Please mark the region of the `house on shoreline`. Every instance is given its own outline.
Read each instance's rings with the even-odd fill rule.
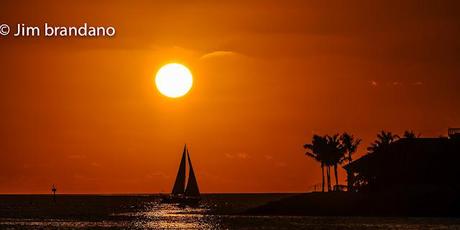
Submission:
[[[428,138],[403,138],[383,147],[372,153],[367,154],[353,162],[344,166],[348,176],[348,185],[349,191],[362,192],[378,192],[393,189],[399,190],[409,188],[423,189],[427,187],[435,187],[441,189],[452,189],[460,191],[459,162],[460,164],[460,129],[448,129],[448,137]]]

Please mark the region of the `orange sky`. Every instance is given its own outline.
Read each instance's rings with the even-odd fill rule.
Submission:
[[[311,186],[320,182],[320,166],[303,155],[302,145],[310,141],[312,133],[325,134],[348,131],[365,140],[358,152],[363,153],[378,131],[384,129],[399,133],[411,128],[425,136],[445,135],[448,127],[460,126],[460,3],[455,1],[327,1],[239,1],[131,1],[124,3],[85,1],[61,3],[45,2],[3,1],[0,8],[0,23],[40,25],[44,23],[78,26],[86,22],[92,25],[113,25],[118,32],[114,38],[0,38],[0,193],[47,193],[54,182],[61,193],[153,193],[170,191],[177,169],[183,144],[188,142],[201,192],[294,192],[311,190]],[[171,61],[181,62],[190,68],[194,76],[194,86],[188,95],[179,99],[169,99],[159,94],[153,84],[154,75],[160,66]]]

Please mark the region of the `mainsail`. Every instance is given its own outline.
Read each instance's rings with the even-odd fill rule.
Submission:
[[[189,166],[189,175],[186,189],[185,190],[185,196],[196,197],[200,196],[200,194],[194,171],[191,163],[190,156],[188,150],[187,151],[187,155]]]
[[[184,148],[180,164],[179,168],[174,185],[173,189],[172,190],[172,194],[175,195],[184,194],[185,181],[186,177],[186,161],[185,163],[186,152],[188,153],[186,146],[185,144]]]

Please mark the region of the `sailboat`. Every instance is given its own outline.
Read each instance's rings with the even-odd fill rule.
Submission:
[[[180,163],[179,168],[171,194],[162,197],[162,201],[166,203],[171,203],[192,204],[196,203],[201,199],[198,185],[194,171],[192,165],[189,152],[185,144],[184,148]],[[188,163],[189,173],[188,178],[187,185],[185,185],[186,177],[186,163]]]

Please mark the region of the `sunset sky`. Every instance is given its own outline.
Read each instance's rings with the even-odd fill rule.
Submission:
[[[447,127],[460,127],[460,1],[387,1],[261,1],[219,1],[127,1],[123,4],[112,1],[69,1],[58,3],[42,1],[2,1],[0,8],[0,23],[41,26],[45,23],[80,27],[83,23],[116,27],[116,36],[109,38],[54,38],[34,37],[26,38],[0,37],[0,193],[49,193],[51,185],[55,183],[60,193],[148,193],[169,192],[174,181],[184,143],[188,144],[201,192],[299,192],[311,190],[313,185],[321,182],[321,171],[318,164],[304,155],[303,144],[310,142],[312,134],[330,134],[347,131],[364,140],[358,153],[362,155],[378,131],[382,129],[400,133],[409,128],[425,136],[447,135]],[[194,83],[190,92],[183,97],[174,99],[160,95],[154,84],[155,74],[162,65],[176,61],[187,66],[193,74]],[[341,180],[345,181],[345,173],[342,169]]]

